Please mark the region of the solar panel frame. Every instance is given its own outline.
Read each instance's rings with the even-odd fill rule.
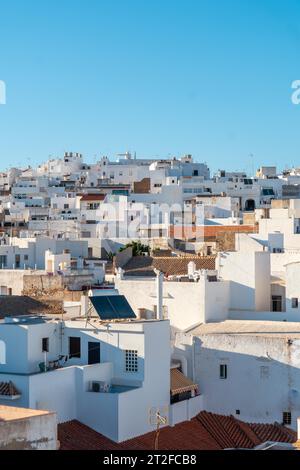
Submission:
[[[99,316],[101,320],[107,320],[130,319],[135,319],[136,316],[125,296],[121,295],[117,295],[103,296],[98,296],[90,297],[90,300],[96,312]]]

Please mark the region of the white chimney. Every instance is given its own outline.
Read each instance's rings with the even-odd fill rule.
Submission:
[[[155,270],[156,274],[156,288],[157,306],[157,310],[156,312],[158,321],[163,319],[163,284],[164,274],[158,270]]]
[[[117,279],[123,280],[124,278],[124,270],[120,267],[118,268],[117,269]]]
[[[188,274],[189,276],[193,276],[196,270],[196,263],[194,261],[190,261],[188,264]]]

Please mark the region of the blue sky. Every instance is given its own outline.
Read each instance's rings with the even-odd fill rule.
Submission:
[[[291,103],[291,82],[300,78],[300,2],[295,0],[44,0],[0,0],[0,79],[6,82],[8,104],[0,106],[0,150],[1,168],[18,164],[35,164],[68,151],[81,151],[89,162],[104,154],[115,159],[115,154],[129,150],[145,157],[156,156],[162,157],[192,153],[197,160],[206,161],[213,170],[224,168],[251,171],[253,153],[254,167],[264,164],[277,164],[278,168],[300,163],[299,133],[300,129],[300,107]]]

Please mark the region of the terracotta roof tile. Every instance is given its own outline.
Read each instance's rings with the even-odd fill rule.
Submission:
[[[273,424],[263,424],[265,425],[255,423],[248,426],[253,430],[260,440],[262,442],[268,441],[289,442],[296,442],[296,433],[293,431],[277,423]]]
[[[75,420],[70,422],[58,425],[58,438],[60,442],[61,450],[150,450],[154,449],[155,432],[153,432],[137,437],[121,443],[116,443],[79,422]],[[195,418],[190,421],[178,424],[174,427],[166,427],[160,430],[159,449],[170,450],[178,449],[183,450],[220,450],[221,448],[204,428],[201,427]]]
[[[80,200],[83,201],[103,201],[105,199],[106,195],[104,194],[84,194],[86,195],[82,195]]]
[[[174,395],[188,391],[194,390],[198,390],[198,385],[195,384],[181,372],[178,369],[174,368],[170,370],[171,388],[170,386],[171,391],[171,394]]]
[[[230,447],[235,448],[250,448],[269,440],[273,441],[294,443],[297,439],[296,432],[277,424],[250,424],[242,422],[231,416],[225,416],[203,411],[195,418],[172,427],[161,428],[159,443],[159,450],[218,450]],[[116,443],[79,422],[77,420],[58,425],[58,436],[62,450],[154,450],[155,431],[145,434],[121,443]]]
[[[250,225],[214,225],[192,226],[179,226],[173,225],[169,227],[169,237],[178,239],[187,240],[199,239],[208,240],[208,239],[213,240],[221,233],[253,233],[257,232],[257,227]]]

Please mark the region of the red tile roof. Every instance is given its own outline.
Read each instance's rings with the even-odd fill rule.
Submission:
[[[103,201],[105,199],[106,195],[104,194],[86,194],[81,196],[81,202],[84,201]]]
[[[161,430],[159,440],[159,450],[220,450],[226,448],[252,448],[266,441],[273,441],[294,443],[297,439],[296,432],[277,424],[249,424],[238,420],[232,416],[225,416],[203,411],[190,421],[180,423],[173,427],[166,427]],[[58,425],[58,438],[60,442],[61,450],[154,450],[155,431],[121,443],[116,443],[77,421],[73,420],[69,422]]]
[[[253,233],[257,232],[257,227],[250,225],[214,225],[192,226],[187,226],[173,225],[169,227],[169,237],[179,239],[185,240],[200,239],[215,239],[218,234],[231,232],[232,233]]]

